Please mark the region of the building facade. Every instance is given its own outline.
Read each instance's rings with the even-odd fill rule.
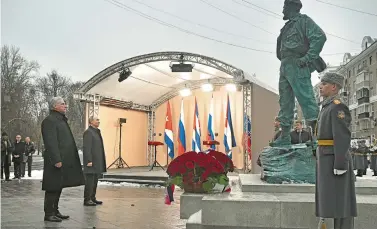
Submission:
[[[342,62],[340,66],[330,66],[318,76],[321,77],[328,72],[336,72],[345,76],[345,84],[340,93],[343,101],[349,106],[352,117],[351,132],[352,130],[352,138],[372,139],[372,140],[377,138],[377,38],[372,39],[369,35],[363,38],[361,45],[362,51],[356,55],[352,55],[349,53],[345,53]],[[319,106],[321,106],[322,99],[319,93],[319,83],[314,86],[314,93]],[[299,117],[302,117],[301,109],[297,109]]]
[[[342,97],[349,107],[352,115],[352,122],[351,129],[353,138],[361,138],[366,139],[370,138],[374,139],[377,135],[377,57],[377,40],[367,36],[362,41],[362,52],[356,56],[352,56],[348,53],[345,54],[343,60],[343,65],[337,69],[337,72],[345,76],[346,78],[344,87],[341,92]]]

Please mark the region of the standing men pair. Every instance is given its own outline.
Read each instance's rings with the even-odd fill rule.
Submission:
[[[351,136],[350,128],[351,116],[349,109],[340,99],[338,94],[343,85],[344,77],[335,73],[327,73],[321,78],[320,93],[324,98],[318,121],[317,133],[318,145],[316,156],[317,160],[316,201],[316,215],[321,218],[319,228],[325,228],[323,218],[334,218],[334,229],[354,229],[354,219],[357,215],[357,209],[355,189],[355,176],[353,170],[353,164],[350,152]]]

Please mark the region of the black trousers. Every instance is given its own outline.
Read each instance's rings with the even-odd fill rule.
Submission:
[[[20,178],[21,176],[21,162],[14,162],[14,174],[15,178]]]
[[[27,162],[22,162],[21,165],[21,176],[23,177],[25,176],[26,164],[28,165],[28,176],[31,176],[32,164],[32,156],[28,156],[28,158]]]
[[[2,178],[3,180],[4,176],[3,174],[5,173],[5,179],[9,179],[10,175],[10,164],[7,156],[2,156],[1,159],[1,180]]]
[[[99,174],[85,174],[85,180],[84,197],[84,202],[91,200],[96,200],[96,193]]]
[[[57,214],[58,212],[58,207],[59,201],[61,194],[62,190],[54,192],[47,191],[45,192],[44,207],[45,216],[52,216]]]

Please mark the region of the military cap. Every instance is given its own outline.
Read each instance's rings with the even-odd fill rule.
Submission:
[[[300,6],[300,10],[302,7],[302,2],[299,0],[285,0],[284,4],[286,5],[287,4],[292,3],[296,4]]]
[[[326,73],[325,74],[321,79],[321,82],[325,82],[335,84],[339,86],[341,87],[339,88],[342,88],[344,84],[344,77],[341,75],[337,73],[328,73],[330,72]]]

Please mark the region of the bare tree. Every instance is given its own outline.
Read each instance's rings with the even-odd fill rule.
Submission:
[[[33,108],[30,103],[31,99],[29,94],[29,90],[32,86],[32,82],[39,69],[39,64],[35,61],[27,61],[20,53],[19,49],[13,46],[11,47],[5,45],[1,49],[1,123],[2,129],[8,131],[12,137],[16,134],[29,130],[32,125],[33,120],[31,120],[31,112]]]

